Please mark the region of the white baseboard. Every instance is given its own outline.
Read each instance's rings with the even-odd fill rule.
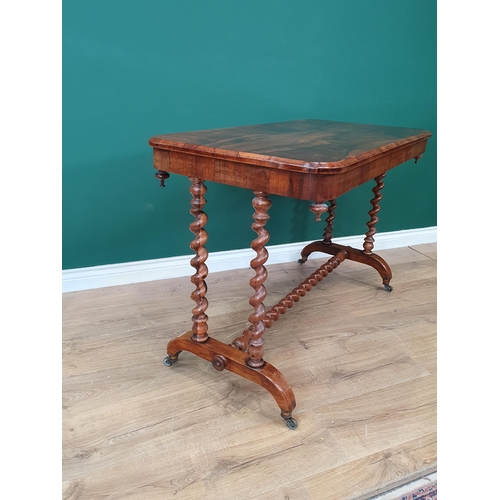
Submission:
[[[62,270],[62,292],[68,292],[135,283],[193,275],[194,271],[190,264],[193,254],[183,256],[82,268]],[[381,233],[376,233],[375,250],[381,250],[427,243],[433,243],[437,241],[437,227],[424,228]],[[221,271],[225,271],[249,267],[250,260],[254,258],[255,252],[251,249],[247,249],[216,252],[210,253],[207,263],[209,267],[210,274]],[[268,246],[269,258],[266,264],[276,264],[294,261],[299,258],[302,248],[311,241],[297,243]],[[334,242],[344,245],[361,248],[365,234],[362,235],[338,238],[334,238]]]

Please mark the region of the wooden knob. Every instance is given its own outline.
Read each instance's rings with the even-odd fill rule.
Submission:
[[[165,183],[164,185],[165,180],[169,178],[170,176],[168,172],[160,170],[155,173],[155,177],[159,179],[160,181],[160,187],[165,187]]]
[[[215,355],[212,360],[212,364],[214,368],[218,371],[222,371],[226,368],[227,364],[227,361],[225,357],[221,355]]]
[[[321,214],[327,211],[328,207],[324,202],[320,203],[321,202],[316,202],[312,204],[311,203],[310,209],[315,215],[315,221],[318,222],[321,220]]]

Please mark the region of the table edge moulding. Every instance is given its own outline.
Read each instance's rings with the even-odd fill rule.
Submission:
[[[264,359],[264,332],[302,297],[346,259],[369,265],[379,273],[385,290],[391,292],[392,273],[386,261],[373,252],[383,181],[387,171],[411,159],[418,161],[425,151],[430,132],[420,129],[361,124],[311,119],[190,132],[156,135],[148,141],[153,150],[153,165],[162,188],[171,172],[190,178],[191,212],[194,218],[189,228],[195,236],[189,247],[196,253],[190,262],[196,273],[190,278],[195,288],[191,295],[194,304],[191,330],[169,341],[164,365],[173,366],[182,351],[187,351],[210,362],[217,371],[229,370],[265,388],[274,398],[288,427],[295,430],[298,422],[291,416],[296,404],[293,391],[280,371]],[[249,326],[229,346],[208,335],[208,304],[206,283],[208,251],[205,247],[208,237],[205,227],[208,217],[204,210],[206,189],[205,180],[249,189],[255,194],[252,203],[254,210],[252,228],[258,236],[250,244],[256,255],[249,264],[256,274],[249,283],[254,292],[249,301],[253,309],[248,319]],[[263,302],[267,293],[265,289],[268,233],[266,226],[271,206],[270,194],[312,201],[310,208],[318,222],[322,213],[327,213],[322,239],[309,244],[302,250],[298,263],[304,263],[312,252],[321,252],[331,256],[326,262],[276,304],[267,309]],[[357,249],[331,242],[338,196],[370,180],[375,182],[363,248]]]

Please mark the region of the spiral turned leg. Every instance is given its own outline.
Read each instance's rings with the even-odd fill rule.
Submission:
[[[333,200],[329,200],[328,215],[326,219],[326,226],[323,235],[323,241],[326,243],[330,243],[332,239],[333,229],[333,222],[335,218],[335,210],[337,206],[336,199],[331,199]]]
[[[199,343],[204,342],[208,339],[208,317],[205,313],[208,306],[208,301],[205,296],[207,291],[207,286],[205,280],[208,274],[208,269],[205,263],[208,257],[208,252],[204,246],[208,239],[208,235],[204,227],[207,222],[208,218],[202,207],[207,203],[203,196],[206,192],[206,187],[201,179],[190,178],[191,182],[192,206],[190,212],[195,218],[190,227],[190,231],[195,235],[195,239],[191,242],[190,247],[196,254],[190,261],[191,266],[195,269],[195,274],[191,277],[191,281],[196,287],[192,293],[191,298],[196,304],[192,311],[193,315],[192,340]]]
[[[371,254],[374,246],[374,236],[376,233],[376,225],[378,221],[377,215],[380,210],[380,206],[379,203],[382,198],[381,191],[384,186],[383,178],[387,175],[384,173],[374,179],[376,184],[372,191],[375,196],[370,202],[373,208],[368,213],[370,217],[370,221],[366,224],[368,228],[368,231],[364,239],[363,249],[363,253],[367,254]]]
[[[252,325],[249,330],[248,347],[248,355],[247,364],[253,368],[259,368],[264,365],[263,354],[263,334],[265,330],[264,320],[266,313],[266,309],[263,303],[267,293],[264,284],[267,277],[267,271],[264,265],[268,258],[268,252],[265,246],[269,239],[269,234],[265,227],[266,222],[269,218],[268,211],[271,205],[271,202],[266,193],[255,191],[255,197],[252,202],[255,212],[253,215],[254,222],[251,227],[257,234],[257,238],[252,241],[251,247],[256,253],[256,257],[249,263],[255,272],[255,276],[250,281],[250,285],[255,291],[254,295],[250,298],[249,303],[254,307],[254,311],[249,317],[249,321]]]
[[[192,311],[192,329],[189,333],[189,344],[185,340],[185,335],[172,339],[167,346],[167,356],[163,359],[164,366],[171,366],[177,362],[179,353],[185,350],[193,352],[192,344],[203,345],[209,340],[207,323],[208,317],[205,312],[208,306],[208,301],[205,296],[207,291],[207,286],[205,280],[208,274],[208,269],[205,263],[208,257],[208,252],[205,247],[208,237],[205,227],[208,218],[203,209],[206,202],[204,198],[206,188],[202,180],[195,178],[190,178],[191,183],[190,192],[192,196],[190,213],[196,218],[190,225],[190,230],[196,236],[189,246],[196,254],[190,261],[191,266],[195,269],[195,274],[191,277],[191,281],[195,286],[195,290],[191,293],[191,298],[196,304]]]
[[[378,221],[377,215],[380,210],[380,206],[379,203],[382,198],[381,191],[384,186],[383,178],[387,175],[384,173],[375,178],[376,185],[373,189],[374,197],[370,202],[373,208],[369,212],[370,219],[367,224],[368,230],[364,239],[363,248],[363,254],[370,256],[375,256],[372,252],[374,245],[374,236],[376,233],[376,225]],[[392,276],[383,276],[383,284],[386,291],[390,292],[393,290],[389,283]]]

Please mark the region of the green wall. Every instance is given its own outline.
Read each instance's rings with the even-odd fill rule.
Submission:
[[[173,173],[162,190],[154,176],[149,138],[155,134],[310,118],[422,128],[433,132],[425,155],[416,166],[411,161],[387,173],[378,227],[380,232],[436,226],[436,0],[309,0],[203,0],[65,0],[63,4],[63,269],[101,265],[190,254],[189,181]],[[207,183],[208,251],[248,248],[255,235],[251,229],[253,193],[237,188]],[[322,237],[323,224],[317,225],[307,203],[274,196],[268,226],[271,236],[269,246]],[[365,233],[372,185],[364,185],[339,198],[334,237]]]

